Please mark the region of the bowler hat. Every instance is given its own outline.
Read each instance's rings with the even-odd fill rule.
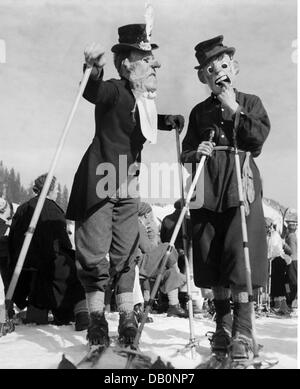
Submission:
[[[150,43],[149,37],[147,36],[146,29],[146,24],[129,24],[131,25],[126,25],[118,28],[119,39],[119,43],[115,45],[110,50],[115,53],[122,51],[130,49],[135,49],[143,51],[150,51],[158,48],[158,45],[154,44],[155,43]]]
[[[196,69],[200,69],[204,67],[209,61],[225,53],[232,55],[236,52],[234,47],[228,47],[223,45],[223,35],[218,35],[220,36],[201,42],[195,46],[195,51],[196,51],[195,55],[199,63],[200,64],[194,68]]]

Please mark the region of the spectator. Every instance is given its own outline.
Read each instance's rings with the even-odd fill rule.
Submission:
[[[291,256],[292,260],[288,267],[287,274],[288,278],[288,282],[290,289],[290,293],[287,301],[288,305],[292,308],[293,304],[297,304],[297,250],[297,222],[293,221],[288,221],[287,224],[288,224],[287,229],[288,229],[287,234],[285,241],[291,251]]]
[[[287,254],[290,253],[289,248],[285,245],[281,238],[279,233],[276,228],[273,224],[269,224],[267,227],[268,258],[270,262],[271,270],[271,287],[270,294],[273,301],[273,310],[276,314],[281,315],[288,315],[289,312],[286,300],[286,290],[285,286],[286,276],[288,266],[291,262],[291,257]]]
[[[13,204],[5,199],[0,197],[0,273],[2,277],[5,289],[7,288],[8,278],[8,263],[9,259],[8,240],[8,235],[11,222],[13,215]]]
[[[168,246],[168,243],[158,243],[157,234],[151,213],[152,213],[152,209],[149,204],[142,202],[139,208],[139,234],[140,234],[138,255],[137,255],[140,277],[141,278],[147,281],[154,280],[157,276],[160,265]],[[180,273],[177,264],[178,256],[176,248],[172,253],[167,262],[166,269],[163,274],[160,290],[163,293],[167,294],[169,306],[167,312],[167,316],[188,317],[187,313],[180,305],[178,295],[180,286],[181,287],[185,284],[186,280],[184,274]],[[147,287],[143,282],[144,290],[144,296],[146,302],[148,297],[145,297],[145,288],[149,295],[150,293],[150,283]]]
[[[51,310],[54,318],[54,325],[68,324],[75,319],[75,330],[79,331],[87,328],[89,318],[85,302],[85,294],[76,274],[75,255],[67,231],[65,214],[55,201],[57,194],[56,177],[53,178],[46,198],[33,236],[29,248],[12,300],[21,310],[27,307],[26,322],[35,322],[39,324],[48,324],[48,311]],[[10,262],[9,267],[10,278],[12,276],[23,244],[24,238],[30,223],[35,208],[47,176],[45,173],[35,180],[33,190],[36,196],[19,206],[13,218],[9,235]]]
[[[162,221],[160,232],[160,237],[162,242],[170,242],[172,235],[181,212],[182,206],[182,202],[179,198],[174,204],[174,212],[166,216]],[[184,238],[182,234],[182,227],[181,227],[175,241],[175,247],[178,253],[178,266],[181,272],[185,274],[186,269],[184,247]],[[204,302],[203,293],[207,293],[206,292],[203,287],[203,291],[195,286],[193,281],[191,287],[192,293],[193,313],[201,313],[203,310],[203,304]],[[187,248],[190,253],[192,234],[192,230],[189,213],[186,217],[186,230],[187,236],[185,237],[187,240]],[[182,299],[185,303],[188,301],[188,297],[185,292],[181,291],[179,296],[181,301]],[[192,274],[192,268],[191,271]]]

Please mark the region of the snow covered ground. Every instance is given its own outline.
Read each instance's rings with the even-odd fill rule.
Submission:
[[[72,325],[59,327],[52,325],[37,326],[29,325],[17,325],[15,332],[0,338],[0,353],[1,369],[56,369],[64,353],[74,364],[79,362],[87,349],[85,337],[87,331],[75,332]],[[215,326],[213,321],[200,315],[193,320],[195,336],[200,338],[195,360],[192,358],[190,350],[183,354],[177,352],[189,343],[189,319],[167,317],[166,314],[152,315],[154,322],[145,325],[140,342],[140,349],[155,361],[158,355],[166,362],[170,361],[176,369],[193,369],[209,355],[209,341],[205,335],[207,331],[213,331]],[[287,319],[260,317],[256,321],[258,343],[264,346],[260,355],[269,358],[279,358],[279,364],[272,369],[297,369],[297,317]],[[107,317],[111,336],[117,335],[118,313],[108,313]]]

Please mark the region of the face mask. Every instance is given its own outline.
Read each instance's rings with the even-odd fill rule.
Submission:
[[[212,61],[207,65],[203,68],[202,75],[205,82],[209,87],[213,93],[217,95],[221,93],[223,85],[227,84],[232,85],[236,74],[237,73],[234,64],[233,60],[225,53],[223,56]]]
[[[126,62],[124,63],[127,69],[128,76],[127,77],[130,83],[133,90],[140,93],[150,93],[150,97],[156,91],[157,87],[156,69],[160,67],[160,65],[151,52],[132,52],[129,59],[125,60]]]

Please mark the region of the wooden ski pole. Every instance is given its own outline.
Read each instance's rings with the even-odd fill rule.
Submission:
[[[132,345],[132,349],[137,350],[140,338],[149,313],[152,307],[158,289],[168,260],[173,249],[175,244],[175,241],[177,237],[190,202],[199,179],[202,170],[207,157],[204,154],[201,158],[194,177],[188,192],[186,199],[185,204],[181,211],[180,215],[178,219],[173,232],[165,254],[162,261],[156,280],[151,292],[149,302],[146,307],[143,317]],[[134,357],[135,356],[129,355],[127,360],[126,369],[130,368],[131,363]],[[210,141],[212,141],[215,133],[213,129],[210,133]]]
[[[256,332],[254,304],[252,283],[252,279],[250,262],[248,242],[248,237],[246,219],[243,190],[241,175],[241,169],[239,156],[238,151],[236,135],[238,122],[239,122],[240,113],[241,112],[237,111],[234,124],[233,134],[235,161],[236,172],[238,187],[239,203],[241,219],[242,235],[243,239],[244,257],[246,281],[246,285],[248,294],[248,300],[251,305],[251,316],[252,336],[253,344],[254,358],[259,357],[257,338]]]
[[[193,310],[192,295],[191,284],[193,280],[192,274],[190,270],[191,264],[189,260],[189,244],[187,226],[186,215],[185,213],[182,225],[182,235],[184,251],[185,265],[186,278],[187,286],[188,304],[189,322],[190,335],[189,344],[185,347],[191,347],[192,358],[195,359],[196,355],[196,341],[194,329],[193,318]],[[183,174],[181,162],[181,150],[179,130],[175,130],[176,137],[177,159],[178,164],[179,178],[180,183],[181,205],[181,210],[184,206],[185,202],[184,195]]]
[[[25,235],[25,237],[17,262],[6,296],[6,306],[10,306],[13,295],[22,269],[29,247],[31,241],[43,206],[50,187],[56,165],[61,152],[72,120],[79,103],[81,97],[85,88],[91,73],[93,67],[86,67],[85,71],[83,75],[77,95],[59,141],[57,149],[54,156],[42,190],[40,195],[29,226]]]

